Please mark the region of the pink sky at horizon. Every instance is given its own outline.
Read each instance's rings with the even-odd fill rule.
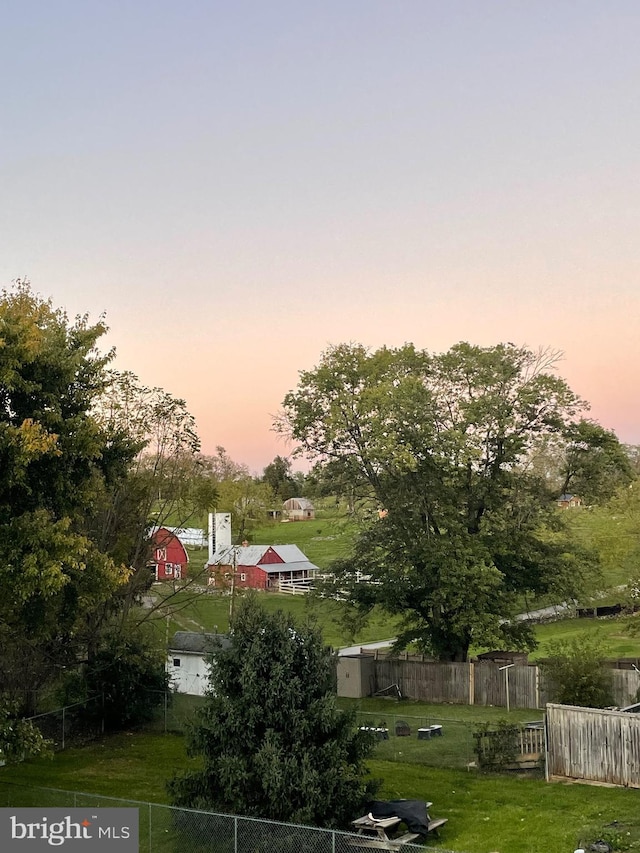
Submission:
[[[70,313],[106,314],[119,366],[185,400],[196,418],[206,454],[221,446],[256,473],[289,449],[270,429],[283,397],[329,345],[353,340],[373,348],[405,342],[440,353],[462,339],[485,347],[503,341],[564,351],[558,371],[592,406],[590,415],[626,443],[640,444],[637,378],[640,362],[640,97],[639,7],[636,0],[605,4],[592,0],[485,1],[371,0],[301,4],[295,0],[212,2],[108,4],[93,0],[29,0],[6,9],[0,36],[2,126],[0,130],[0,287],[21,276]]]

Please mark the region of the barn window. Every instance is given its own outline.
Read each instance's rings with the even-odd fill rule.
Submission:
[[[156,549],[156,560],[161,561],[166,561],[167,557],[167,551],[166,547],[160,547]]]
[[[173,661],[173,666],[176,667],[180,667],[181,665],[181,660],[178,658],[174,658]]]
[[[165,566],[165,575],[168,576],[172,576],[173,574],[173,564],[169,563],[168,562]]]
[[[246,580],[246,573],[241,573],[240,576],[240,580],[241,582],[245,582]]]

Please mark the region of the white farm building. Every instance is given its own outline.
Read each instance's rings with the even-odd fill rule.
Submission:
[[[206,693],[209,683],[209,675],[208,660],[211,654],[222,648],[229,648],[230,640],[226,635],[190,632],[176,632],[169,646],[166,667],[171,680],[172,687],[176,692],[202,696]]]

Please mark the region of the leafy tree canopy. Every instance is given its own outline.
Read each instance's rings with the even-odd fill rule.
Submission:
[[[281,611],[268,615],[251,596],[239,604],[233,624],[231,648],[217,651],[211,661],[209,696],[188,737],[188,753],[202,759],[202,768],[174,778],[168,785],[174,804],[185,807],[210,809],[320,826],[347,826],[373,795],[376,785],[366,778],[364,761],[373,746],[370,737],[356,728],[354,714],[336,709],[334,658],[314,626],[296,627],[290,617]]]
[[[270,486],[275,497],[280,501],[284,501],[292,497],[296,496],[298,486],[292,475],[291,466],[291,461],[287,458],[277,455],[271,463],[264,468],[262,480]]]
[[[137,450],[123,435],[101,426],[90,411],[106,386],[105,370],[111,356],[99,354],[96,343],[106,330],[103,321],[91,326],[85,316],[70,322],[65,313],[32,292],[27,282],[19,281],[13,289],[0,294],[0,470],[0,580],[4,592],[0,606],[0,636],[4,652],[0,673],[0,687],[12,692],[29,687],[32,691],[51,678],[58,668],[73,659],[77,650],[71,642],[89,609],[110,597],[128,579],[128,567],[116,564],[90,537],[85,522],[101,503],[106,485],[120,478]]]
[[[14,703],[4,700],[0,700],[0,761],[8,763],[18,762],[30,757],[51,755],[51,744],[44,737],[36,725],[31,720],[20,719],[18,706]]]
[[[562,479],[561,493],[574,493],[581,497],[584,504],[605,504],[621,486],[629,485],[635,477],[631,459],[628,451],[618,440],[614,433],[589,420],[583,420],[569,426],[564,435],[566,443],[561,471]]]
[[[336,565],[337,583],[363,615],[377,603],[404,620],[397,644],[413,643],[441,659],[464,660],[471,643],[528,648],[533,642],[528,628],[508,620],[525,595],[569,596],[579,589],[591,564],[586,554],[569,544],[554,504],[556,489],[530,465],[540,445],[550,441],[568,444],[586,405],[554,371],[557,354],[504,344],[485,348],[462,343],[437,356],[408,344],[398,349],[383,348],[372,353],[360,345],[337,345],[325,353],[316,369],[302,372],[297,389],[286,395],[276,428],[298,443],[298,452],[329,466],[334,480],[348,483],[356,496],[381,512],[362,534],[352,558]],[[370,581],[356,584],[356,572]]]
[[[177,507],[190,513],[215,504],[215,487],[198,454],[199,438],[185,403],[158,388],[145,388],[133,374],[110,369],[113,352],[101,353],[97,346],[107,327],[102,320],[91,325],[86,316],[70,320],[65,313],[33,292],[27,282],[21,281],[0,295],[0,554],[0,577],[5,593],[0,604],[0,641],[4,650],[0,666],[0,691],[33,707],[34,692],[85,660],[87,677],[111,661],[119,683],[113,692],[120,694],[131,712],[146,699],[132,693],[144,683],[141,653],[133,641],[125,617],[152,581],[148,567],[150,525],[165,524]],[[114,714],[125,721],[127,712],[119,707]],[[152,610],[146,609],[140,620],[148,619]]]

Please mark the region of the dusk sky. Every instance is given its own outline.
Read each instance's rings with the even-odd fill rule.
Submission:
[[[504,341],[564,351],[559,371],[592,406],[591,415],[625,442],[640,443],[640,3],[636,0],[504,0],[321,0],[145,1],[127,0],[5,0],[0,6],[0,287],[21,276],[70,313],[106,314],[110,332],[102,344],[118,348],[117,365],[187,401],[208,454],[220,445],[255,472],[290,450],[270,429],[285,394],[330,344],[353,340],[375,348],[409,341],[438,353],[462,339],[485,346]]]

